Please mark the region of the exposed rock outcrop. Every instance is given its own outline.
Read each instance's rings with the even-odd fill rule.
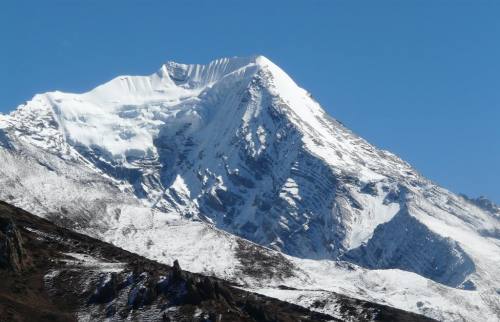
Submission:
[[[29,266],[30,261],[23,246],[23,239],[15,224],[11,218],[0,217],[0,269],[9,270],[18,273]]]

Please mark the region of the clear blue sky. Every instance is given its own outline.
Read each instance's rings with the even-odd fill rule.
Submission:
[[[42,1],[2,0],[0,7],[0,112],[8,112],[36,93],[52,90],[82,92],[121,74],[151,74],[167,59],[190,63],[204,63],[214,58],[225,56],[263,54],[285,69],[300,85],[304,87],[335,117],[377,146],[393,151],[412,164],[423,174],[455,192],[463,192],[473,196],[484,195],[499,203],[500,196],[500,1],[462,0],[326,1],[178,1],[46,0]]]

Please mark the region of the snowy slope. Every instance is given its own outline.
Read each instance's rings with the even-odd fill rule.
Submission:
[[[0,198],[68,226],[161,261],[180,258],[190,270],[210,272],[255,286],[259,279],[241,269],[239,251],[252,245],[236,236],[292,256],[276,259],[273,264],[283,263],[292,274],[276,276],[271,272],[268,277],[300,289],[326,288],[337,291],[338,279],[314,283],[322,274],[342,276],[343,283],[351,286],[344,291],[350,295],[372,299],[441,319],[456,316],[494,320],[499,317],[500,265],[500,214],[497,207],[487,207],[443,189],[421,176],[405,162],[389,152],[377,149],[326,114],[321,107],[283,71],[265,57],[218,59],[206,65],[187,65],[169,62],[151,76],[120,76],[84,94],[53,92],[38,95],[9,115],[0,116]],[[355,268],[319,269],[332,261],[351,262]],[[423,293],[436,300],[425,304],[416,304]],[[405,290],[400,289],[401,278],[412,281]],[[282,289],[276,296],[294,297]],[[476,308],[464,310],[464,302]],[[413,300],[404,300],[410,293]]]

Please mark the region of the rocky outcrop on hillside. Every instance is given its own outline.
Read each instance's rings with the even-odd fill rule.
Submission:
[[[0,217],[0,269],[9,270],[13,272],[20,273],[21,271],[29,266],[30,262],[23,245],[23,240],[13,220],[7,217]]]

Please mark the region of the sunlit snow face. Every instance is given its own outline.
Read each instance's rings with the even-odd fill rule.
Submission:
[[[87,93],[82,94],[48,93],[37,98],[48,108],[54,110],[58,122],[64,132],[67,139],[82,147],[89,149],[99,149],[102,155],[115,160],[126,160],[130,158],[150,157],[156,153],[154,141],[163,129],[164,125],[189,124],[194,128],[199,127],[203,117],[207,118],[208,109],[217,102],[218,98],[234,81],[227,81],[225,86],[223,78],[237,78],[241,80],[250,77],[256,70],[255,64],[246,59],[222,59],[207,65],[185,65],[174,63],[167,63],[156,73],[150,76],[121,76]],[[27,109],[33,108],[41,102],[33,101],[28,103]],[[220,90],[209,90],[219,81]]]

